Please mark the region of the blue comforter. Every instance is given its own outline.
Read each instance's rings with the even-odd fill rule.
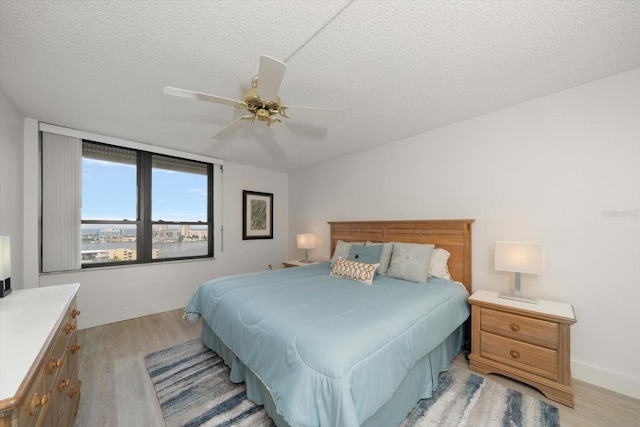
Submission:
[[[347,279],[330,276],[327,262],[316,265],[225,277],[208,281],[200,286],[184,312],[200,314],[226,346],[230,348],[245,365],[259,377],[271,394],[279,412],[291,426],[358,426],[386,402],[415,363],[437,346],[469,317],[466,291],[458,284],[447,280],[430,278],[427,284],[413,283],[377,275],[371,286]]]

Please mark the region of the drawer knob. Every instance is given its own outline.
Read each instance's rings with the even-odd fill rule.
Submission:
[[[48,395],[47,394],[40,396],[39,397],[38,393],[34,393],[30,401],[29,406],[29,410],[31,415],[34,415],[37,411],[39,407],[42,407],[46,405],[49,399]]]
[[[77,344],[72,344],[70,348],[71,353],[74,354],[81,348],[81,346]]]
[[[71,313],[71,317],[74,319],[79,315],[82,313],[78,310],[76,309],[73,309]]]
[[[519,352],[515,350],[511,350],[510,353],[511,357],[515,359],[519,359],[521,355],[520,354]]]
[[[70,332],[71,331],[76,329],[76,326],[74,324],[68,323],[65,326],[65,331],[68,335]]]
[[[520,326],[518,324],[512,323],[510,325],[510,329],[515,332],[519,332],[520,330]]]
[[[62,365],[62,359],[55,359],[53,356],[49,361],[47,365],[47,370],[49,374],[53,373],[54,370]]]
[[[69,386],[70,382],[70,380],[68,379],[61,379],[58,385],[58,389],[61,394],[63,392],[65,387]]]

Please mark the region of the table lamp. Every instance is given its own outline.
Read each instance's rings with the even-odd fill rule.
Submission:
[[[10,236],[0,236],[0,298],[4,297],[11,293],[11,263],[10,240]]]
[[[519,301],[537,304],[537,299],[522,297],[521,292],[521,274],[541,274],[543,271],[543,244],[539,243],[505,242],[500,241],[495,242],[495,270],[500,271],[515,272],[515,279],[514,292],[510,294],[499,294],[499,297]]]
[[[316,236],[313,234],[297,234],[297,249],[305,249],[305,259],[300,261],[304,263],[310,263],[308,257],[308,250],[316,247]]]

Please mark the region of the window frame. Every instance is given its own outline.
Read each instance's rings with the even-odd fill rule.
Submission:
[[[125,147],[92,140],[82,137],[82,144],[88,143],[130,150],[136,153],[137,204],[136,220],[85,220],[81,218],[81,227],[85,225],[136,225],[136,260],[93,263],[81,263],[81,269],[88,269],[132,265],[149,264],[189,260],[208,259],[214,259],[214,163],[207,162],[169,154],[160,153],[129,147]],[[207,221],[152,221],[152,159],[154,155],[178,159],[178,160],[204,164],[207,169]],[[179,225],[207,225],[207,254],[165,258],[152,258],[153,250],[153,228],[155,224]]]

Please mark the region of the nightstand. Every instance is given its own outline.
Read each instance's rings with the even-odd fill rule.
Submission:
[[[292,261],[286,261],[282,263],[284,267],[284,268],[297,267],[318,264],[318,262],[315,262],[311,261],[308,263],[303,262],[305,261],[294,260],[290,260]]]
[[[570,327],[576,320],[572,305],[563,303],[541,300],[534,304],[499,298],[497,292],[478,290],[468,300],[472,308],[472,352],[469,357],[471,369],[484,374],[495,373],[503,375],[530,385],[538,389],[550,399],[574,408],[574,394],[570,366]]]

